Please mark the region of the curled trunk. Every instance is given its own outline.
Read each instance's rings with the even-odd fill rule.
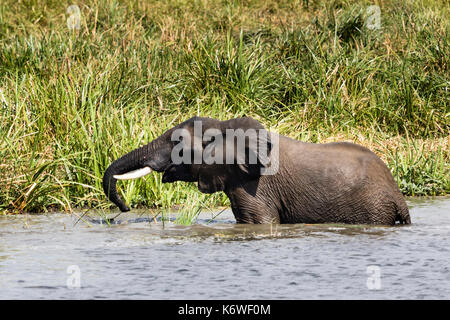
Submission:
[[[106,195],[110,201],[117,205],[122,212],[129,211],[130,209],[118,195],[116,186],[117,180],[113,175],[119,175],[124,174],[131,171],[143,168],[145,166],[145,162],[148,157],[150,147],[151,143],[138,149],[134,150],[127,154],[116,160],[109,166],[105,172],[103,179],[103,188]]]

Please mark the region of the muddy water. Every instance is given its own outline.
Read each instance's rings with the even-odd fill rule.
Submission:
[[[423,299],[450,298],[450,197],[430,200],[409,200],[413,222],[411,226],[389,227],[330,225],[235,225],[231,212],[225,212],[209,224],[211,213],[202,214],[196,224],[188,227],[154,221],[144,213],[121,215],[111,225],[99,224],[101,218],[92,215],[77,223],[76,215],[57,214],[30,216],[0,217],[0,299],[29,299],[89,299],[293,299]]]

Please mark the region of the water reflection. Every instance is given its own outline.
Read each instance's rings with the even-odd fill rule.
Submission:
[[[211,213],[204,213],[197,219],[195,224],[189,226],[177,225],[174,220],[162,222],[161,218],[144,217],[145,211],[139,214],[135,213],[122,214],[120,218],[111,219],[107,218],[86,218],[89,224],[107,226],[111,228],[116,228],[120,226],[134,229],[142,227],[147,228],[147,235],[154,235],[161,238],[174,238],[197,240],[211,238],[222,241],[239,240],[254,240],[272,238],[291,238],[309,236],[325,236],[329,233],[333,233],[351,236],[365,234],[369,235],[380,236],[395,228],[400,228],[404,226],[397,226],[393,227],[387,226],[361,225],[331,224],[271,224],[259,225],[235,224],[233,220],[233,216],[231,211],[225,211],[221,218],[212,221],[206,217]]]

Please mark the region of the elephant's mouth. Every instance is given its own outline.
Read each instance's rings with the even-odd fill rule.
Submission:
[[[163,183],[169,183],[177,181],[194,182],[198,180],[193,176],[189,167],[183,164],[175,165],[176,164],[171,164],[166,168],[165,168],[162,180]]]

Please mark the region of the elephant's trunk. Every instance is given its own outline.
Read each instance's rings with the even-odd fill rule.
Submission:
[[[158,138],[150,143],[140,148],[136,149],[116,160],[109,166],[105,172],[103,179],[103,188],[108,199],[118,206],[122,212],[129,211],[130,209],[118,195],[116,185],[118,179],[134,179],[145,175],[151,172],[151,168],[157,170],[164,166],[164,163],[161,163],[160,157],[154,155],[156,150],[158,150],[157,145],[159,145]],[[159,159],[160,161],[154,161]]]
[[[116,185],[117,181],[118,180],[113,177],[115,174],[116,170],[115,163],[114,163],[108,167],[104,175],[103,180],[103,188],[105,193],[109,199],[111,201],[119,207],[122,212],[125,212],[130,210],[129,208],[118,195]]]

